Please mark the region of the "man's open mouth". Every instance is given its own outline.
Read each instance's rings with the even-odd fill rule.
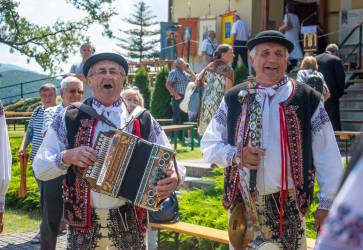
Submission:
[[[105,84],[104,83],[103,88],[108,89],[112,89],[113,88],[112,84]]]

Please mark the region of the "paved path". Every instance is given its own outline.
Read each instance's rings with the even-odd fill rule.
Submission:
[[[0,238],[0,249],[5,250],[29,250],[33,249],[38,250],[39,248],[39,244],[32,244],[30,243],[31,239],[35,236],[37,232],[27,232],[23,233],[18,233],[1,235]],[[63,236],[58,237],[57,248],[57,250],[62,250],[66,249],[66,235],[61,235]]]

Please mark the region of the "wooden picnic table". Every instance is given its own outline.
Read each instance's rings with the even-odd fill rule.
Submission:
[[[190,130],[191,132],[191,150],[194,150],[194,126],[192,125],[164,125],[166,126],[162,126],[162,128],[166,133],[170,132],[172,135],[172,139],[174,146],[174,150],[178,149],[177,148],[178,131],[182,131],[182,141],[184,145],[185,143],[185,135],[186,135],[185,131]]]
[[[157,122],[161,124],[165,124],[166,126],[166,124],[171,125],[173,123],[173,119],[169,118],[159,118],[155,120],[157,121]]]
[[[25,132],[27,129],[27,127],[31,117],[26,116],[22,117],[7,117],[5,118],[7,122],[8,127],[10,125],[9,122],[13,124],[13,127],[15,131],[16,129],[16,125],[17,121],[26,121],[24,122],[25,128]]]

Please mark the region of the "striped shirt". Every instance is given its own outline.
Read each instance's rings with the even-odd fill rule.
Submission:
[[[175,68],[169,74],[167,80],[167,82],[170,81],[172,82],[172,85],[175,91],[179,94],[184,95],[185,93],[186,88],[190,80],[190,75],[184,71],[179,70],[181,69]]]
[[[43,136],[43,125],[44,111],[44,107],[40,105],[34,109],[30,122],[29,121],[28,131],[31,143],[32,143],[32,148],[30,158],[31,162],[33,160],[42,142]]]

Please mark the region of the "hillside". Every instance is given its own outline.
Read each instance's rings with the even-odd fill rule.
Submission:
[[[47,75],[41,74],[24,69],[15,65],[5,64],[1,64],[0,69],[0,98],[4,103],[8,103],[13,102],[21,98],[20,96],[21,92],[21,87],[20,83],[24,83],[23,86],[23,94],[24,98],[37,97],[38,95],[38,90],[41,85],[51,82],[57,84],[55,85],[59,87],[60,79],[49,79]]]

